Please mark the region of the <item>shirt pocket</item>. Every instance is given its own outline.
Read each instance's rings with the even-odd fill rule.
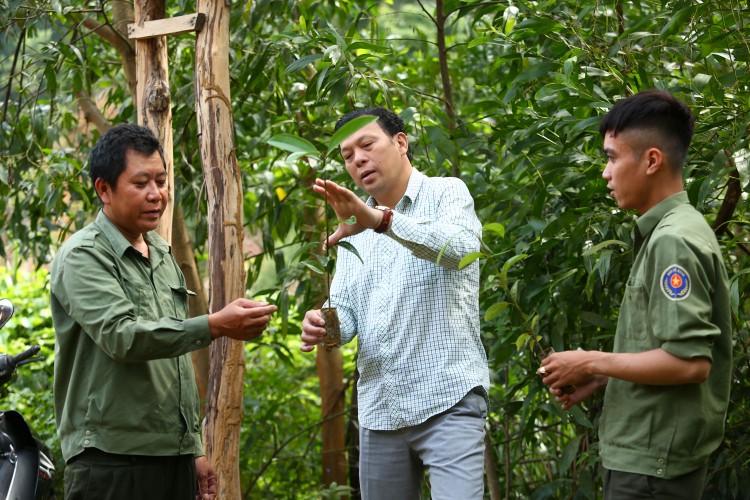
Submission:
[[[133,305],[137,317],[146,320],[157,320],[157,311],[156,298],[150,284],[130,280],[126,278],[123,283],[125,291]]]
[[[645,340],[648,335],[648,325],[646,320],[648,315],[648,306],[645,287],[642,285],[627,285],[620,314],[618,326],[618,333],[625,338],[635,340]]]
[[[181,285],[169,285],[172,293],[173,307],[173,317],[179,319],[183,319],[187,318],[189,309],[188,300],[190,296],[196,296],[195,292],[189,290]]]

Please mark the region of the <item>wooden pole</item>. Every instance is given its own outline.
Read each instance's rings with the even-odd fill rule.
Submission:
[[[166,36],[162,35],[151,38],[136,39],[136,104],[139,124],[144,125],[154,132],[163,147],[168,177],[169,199],[156,231],[171,245],[172,235],[172,221],[174,206],[174,172],[172,127],[171,96],[169,86],[167,45]],[[134,0],[135,26],[141,26],[146,22],[165,18],[165,0]]]
[[[207,192],[208,207],[210,311],[216,312],[233,300],[245,294],[245,274],[242,251],[243,231],[243,202],[241,178],[235,152],[229,78],[229,2],[221,0],[197,0],[197,12],[205,15],[205,25],[197,36],[195,56],[195,90],[200,151]],[[243,343],[226,338],[212,342],[205,431],[207,456],[217,475],[217,498],[224,500],[239,500],[241,495],[239,468],[239,440],[242,415],[242,401],[245,359]]]
[[[337,348],[329,352],[320,346],[316,349],[317,355],[317,368],[320,385],[322,413],[322,456],[323,478],[324,484],[328,487],[334,482],[339,485],[346,485],[348,480],[347,475],[347,467],[345,429],[345,395],[343,381],[343,363],[341,351]]]

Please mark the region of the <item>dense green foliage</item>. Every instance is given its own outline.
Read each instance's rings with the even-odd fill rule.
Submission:
[[[539,347],[609,349],[631,259],[630,236],[635,215],[618,210],[605,189],[598,120],[614,101],[645,88],[658,87],[675,93],[695,110],[699,121],[684,177],[690,199],[716,227],[731,280],[736,335],[734,380],[725,441],[711,461],[707,495],[713,498],[748,498],[750,449],[748,382],[747,274],[750,270],[747,221],[750,30],[746,1],[618,1],[411,2],[259,0],[234,4],[231,25],[232,98],[238,157],[244,176],[247,227],[264,251],[247,258],[248,282],[280,304],[278,323],[262,342],[269,347],[250,348],[242,449],[243,489],[249,497],[304,497],[320,490],[316,420],[320,418],[313,359],[295,352],[301,314],[320,300],[325,281],[318,272],[330,262],[316,251],[325,226],[315,214],[320,205],[307,186],[320,173],[350,184],[335,154],[324,163],[291,155],[267,142],[281,133],[302,138],[325,151],[335,118],[355,105],[388,105],[401,112],[407,122],[417,167],[431,175],[460,175],[474,195],[484,230],[481,301],[483,339],[489,353],[493,380],[489,426],[500,494],[508,498],[596,498],[602,482],[596,459],[596,426],[601,404],[597,398],[565,415],[549,398],[534,374]],[[110,3],[0,0],[0,57],[2,101],[0,194],[7,203],[0,213],[3,234],[1,251],[14,263],[31,255],[42,265],[57,246],[60,231],[80,228],[94,207],[82,168],[97,134],[81,122],[76,98],[91,95],[113,121],[135,121],[134,110],[115,50],[81,24],[85,17],[114,23]],[[170,50],[178,200],[186,209],[197,249],[205,248],[205,214],[194,117],[191,38],[170,39]],[[192,12],[193,3],[182,0],[169,7],[174,15]],[[348,349],[347,377],[353,372],[353,348]]]
[[[35,344],[41,347],[39,357],[43,359],[18,368],[16,374],[0,393],[0,411],[13,409],[23,414],[36,436],[50,448],[57,470],[62,470],[64,463],[61,456],[59,443],[56,438],[52,388],[54,351],[55,340],[47,289],[47,275],[45,271],[30,272],[19,270],[14,272],[0,265],[0,298],[7,298],[13,303],[15,312],[12,318],[0,331],[0,353],[15,355]],[[54,479],[57,486],[61,485],[62,474],[58,474]]]

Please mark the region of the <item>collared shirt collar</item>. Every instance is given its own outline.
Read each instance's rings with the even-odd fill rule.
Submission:
[[[426,177],[423,173],[422,173],[412,166],[412,172],[409,179],[405,193],[401,200],[392,208],[403,208],[403,206],[407,201],[412,204],[414,203],[420,191]],[[378,203],[371,195],[366,202],[369,206],[373,207]]]
[[[681,191],[666,198],[648,210],[645,214],[638,218],[636,222],[635,241],[635,249],[637,254],[643,241],[644,241],[662,219],[664,215],[679,205],[690,203],[686,191]]]
[[[135,249],[132,245],[106,215],[103,210],[100,210],[96,219],[96,225],[102,233],[109,241],[113,249],[118,256],[122,257],[129,248]],[[161,254],[170,253],[170,246],[155,231],[151,231],[143,235],[150,247],[155,248],[159,251],[159,261],[162,257]]]

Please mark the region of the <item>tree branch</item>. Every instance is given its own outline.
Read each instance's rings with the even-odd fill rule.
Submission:
[[[727,153],[728,162],[730,163],[730,169],[727,185],[727,190],[712,227],[717,238],[727,231],[729,223],[733,217],[736,208],[741,198],[742,190],[738,169],[731,155]]]
[[[108,23],[102,23],[90,17],[86,17],[80,20],[80,24],[87,28],[90,32],[95,33],[107,41],[113,46],[120,56],[128,85],[132,96],[135,100],[136,92],[136,83],[137,81],[135,63],[135,51],[134,44],[132,44]]]
[[[436,18],[434,19],[437,31],[437,40],[440,70],[445,106],[446,114],[448,118],[448,128],[452,137],[456,127],[456,118],[452,95],[452,87],[447,58],[447,54],[445,38],[445,31],[446,17],[443,0],[436,0]],[[456,147],[456,152],[453,156],[451,163],[451,174],[457,178],[460,172],[458,148]]]
[[[88,94],[81,90],[76,96],[76,100],[79,107],[83,113],[86,121],[93,124],[97,129],[102,134],[108,130],[111,126],[110,122],[103,114]]]

